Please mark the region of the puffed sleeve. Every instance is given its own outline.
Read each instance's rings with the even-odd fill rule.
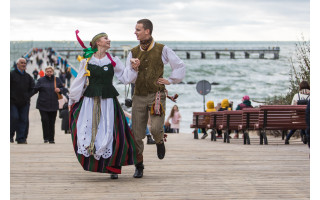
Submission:
[[[117,56],[115,56],[114,59],[115,63],[116,61],[116,66],[114,67],[114,71],[115,75],[122,83],[126,84],[130,83],[134,83],[136,79],[138,74],[131,66],[131,64],[127,65],[127,67],[126,68]]]
[[[186,67],[183,61],[177,56],[173,50],[166,46],[164,46],[162,53],[162,60],[164,64],[165,64],[169,63],[171,67],[172,71],[168,79],[169,82],[172,83],[178,83],[182,81],[185,76]]]
[[[85,69],[86,59],[83,59],[80,63],[79,71],[77,76],[73,81],[70,88],[69,93],[69,103],[67,104],[71,105],[79,101],[79,100],[83,94],[85,89],[86,79],[88,77],[84,76],[85,72]]]

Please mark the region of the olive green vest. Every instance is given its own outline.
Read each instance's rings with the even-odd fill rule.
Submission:
[[[157,84],[158,79],[163,77],[164,69],[164,65],[162,61],[162,51],[164,46],[163,44],[155,43],[152,49],[148,51],[141,51],[140,46],[141,45],[139,45],[135,47],[131,50],[132,54],[132,58],[139,58],[140,62],[139,70],[137,78],[135,84],[134,95],[142,96],[146,96],[150,93],[155,93],[158,91],[163,91],[166,87],[162,84]]]
[[[87,68],[90,72],[90,76],[88,76],[89,82],[89,84],[85,91],[83,95],[87,97],[91,97],[100,96],[104,99],[105,98],[113,98],[119,95],[119,94],[112,84],[114,74],[114,70],[112,64],[109,64],[101,67],[96,65],[90,64],[89,63]]]

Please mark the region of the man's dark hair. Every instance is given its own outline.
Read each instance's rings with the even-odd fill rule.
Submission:
[[[299,85],[300,90],[305,89],[309,89],[310,91],[310,86],[308,82],[306,81],[302,81]]]
[[[148,19],[140,19],[142,20],[138,20],[137,23],[138,24],[143,24],[143,27],[145,30],[148,29],[150,30],[150,35],[152,35],[153,27],[153,26],[152,22]]]

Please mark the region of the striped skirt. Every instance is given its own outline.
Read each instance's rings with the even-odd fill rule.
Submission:
[[[117,99],[118,98],[113,98],[114,108],[114,124],[113,135],[112,156],[106,159],[101,156],[99,160],[96,160],[93,155],[86,157],[84,155],[76,153],[78,149],[77,142],[77,122],[80,111],[82,106],[83,98],[81,98],[80,101],[72,105],[70,112],[70,120],[69,118],[72,141],[75,153],[78,160],[84,170],[88,171],[106,173],[112,173],[121,174],[121,166],[132,165],[137,163],[135,142],[134,137],[129,127],[122,109]]]

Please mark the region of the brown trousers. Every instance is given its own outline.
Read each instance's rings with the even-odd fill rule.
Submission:
[[[144,145],[143,140],[146,135],[146,130],[150,109],[155,100],[156,93],[151,93],[146,96],[140,96],[134,95],[132,99],[133,102],[132,107],[132,129],[135,139],[136,146],[137,150],[137,156],[138,162],[143,161],[143,157]],[[164,133],[163,127],[165,118],[165,113],[160,116],[150,115],[151,127],[150,131],[156,143],[159,143],[162,139],[163,141]],[[160,101],[164,109],[166,109],[166,96],[164,92],[161,92],[161,99]]]

